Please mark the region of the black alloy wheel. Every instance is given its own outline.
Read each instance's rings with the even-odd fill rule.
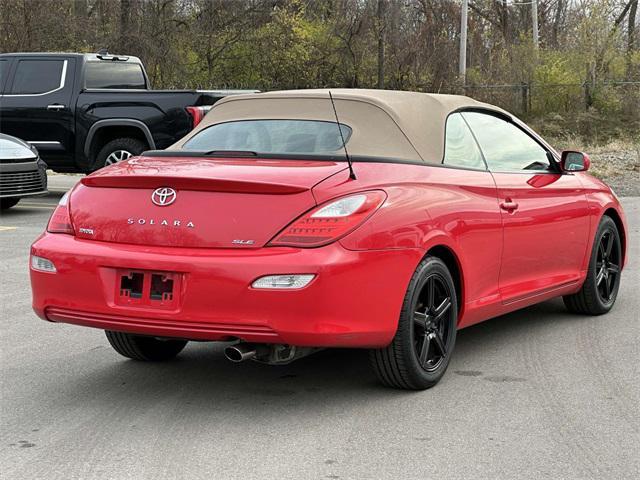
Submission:
[[[611,304],[615,299],[614,294],[616,293],[620,278],[621,268],[620,256],[621,256],[619,241],[617,239],[617,231],[611,229],[607,229],[602,236],[598,246],[596,260],[596,284],[598,295],[603,304]]]
[[[416,299],[416,304],[414,308],[414,341],[415,351],[420,364],[425,370],[431,372],[435,371],[446,358],[451,340],[450,330],[451,326],[450,316],[452,303],[451,293],[445,280],[438,273],[433,273],[426,278],[419,295]]]
[[[620,285],[623,258],[622,253],[622,244],[619,232],[615,223],[610,216],[604,216],[600,223],[595,237],[586,278],[580,290],[576,294],[564,296],[563,299],[566,306],[571,312],[592,315],[600,315],[608,312],[615,303]]]
[[[409,284],[404,300],[397,330],[392,342],[385,348],[370,351],[370,361],[379,380],[386,386],[403,389],[420,390],[432,387],[442,378],[448,366],[455,344],[458,315],[457,294],[452,276],[446,265],[440,258],[428,256],[418,266]]]

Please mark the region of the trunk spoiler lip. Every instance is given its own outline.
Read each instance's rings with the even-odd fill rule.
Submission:
[[[262,182],[226,179],[212,179],[193,177],[184,177],[153,175],[111,175],[107,176],[86,176],[79,181],[86,187],[153,189],[168,186],[180,190],[204,191],[238,193],[269,194],[283,195],[300,193],[311,190],[311,187],[282,183]]]
[[[316,153],[312,154],[304,153],[276,153],[250,152],[250,154],[242,155],[243,151],[224,152],[226,151],[203,151],[195,150],[167,149],[165,150],[148,150],[141,153],[138,157],[146,159],[155,158],[161,159],[166,158],[178,160],[182,158],[188,158],[209,159],[216,160],[220,159],[237,160],[281,160],[308,161],[322,163],[348,163],[344,155],[328,154]],[[414,159],[394,157],[359,155],[349,154],[351,161],[355,163],[380,163],[405,164],[425,166],[442,166],[442,159],[435,161],[428,161],[416,158]],[[232,152],[232,156],[227,154]]]
[[[332,154],[328,154],[290,153],[273,153],[238,151],[213,150],[209,151],[196,150],[170,149],[164,150],[148,150],[141,153],[138,157],[154,158],[197,158],[226,159],[224,158],[254,160],[258,159],[273,160],[295,160],[302,161],[309,160],[323,162],[347,162],[344,154],[340,155]]]

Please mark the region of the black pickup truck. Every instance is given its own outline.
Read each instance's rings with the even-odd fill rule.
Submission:
[[[112,55],[102,51],[96,54],[58,53],[22,53],[0,54],[0,132],[20,138],[35,146],[51,169],[61,172],[89,172],[149,149],[162,149],[172,144],[189,132],[202,118],[210,106],[225,95],[250,91],[204,91],[151,90],[146,72],[141,61],[137,57]]]

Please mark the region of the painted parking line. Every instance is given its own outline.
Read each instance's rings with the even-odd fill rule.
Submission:
[[[0,232],[5,231],[10,231],[15,230],[19,227],[2,226],[0,226]]]
[[[56,207],[57,203],[37,202],[22,202],[18,205],[21,206],[39,206]]]
[[[56,206],[56,205],[47,206],[33,205],[25,204],[23,205],[19,205],[12,208],[15,209],[37,209],[50,210],[54,210]]]

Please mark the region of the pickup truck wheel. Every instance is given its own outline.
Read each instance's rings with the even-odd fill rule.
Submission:
[[[187,344],[187,340],[164,340],[121,332],[107,331],[105,333],[109,342],[114,350],[125,357],[141,361],[164,361],[169,360],[177,356]]]
[[[19,198],[6,198],[4,199],[0,199],[0,208],[1,210],[5,210],[10,208],[16,205],[20,200]]]
[[[146,145],[139,140],[132,138],[117,138],[105,144],[99,152],[94,163],[93,170],[96,170],[119,162],[140,154],[146,149]]]

